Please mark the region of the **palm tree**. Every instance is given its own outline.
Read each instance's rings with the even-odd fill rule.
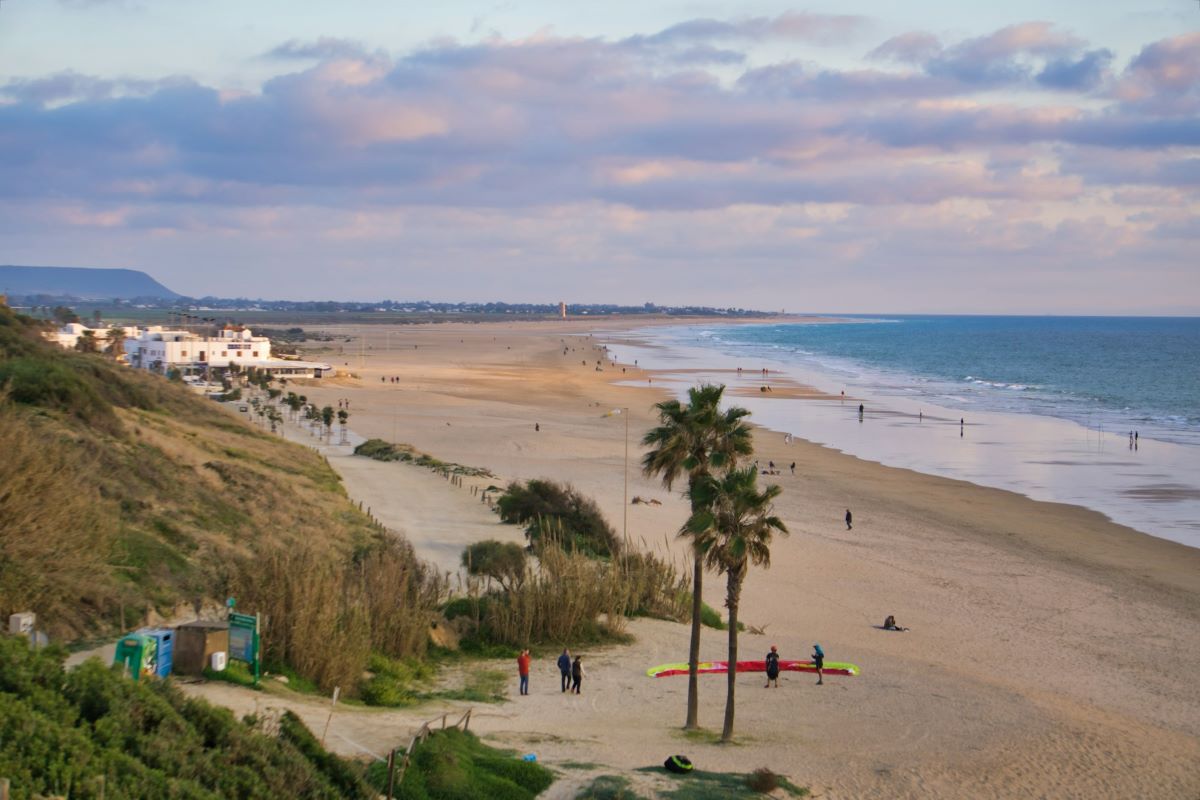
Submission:
[[[769,567],[771,542],[775,532],[786,536],[788,531],[780,518],[773,515],[772,500],[782,492],[778,485],[767,486],[760,493],[756,485],[756,468],[732,469],[720,478],[709,476],[701,479],[693,490],[694,502],[698,500],[704,508],[692,514],[681,533],[691,538],[708,567],[727,575],[726,604],[728,612],[727,696],[721,742],[730,742],[733,736],[738,646],[738,611],[741,591],[750,564]]]
[[[661,424],[644,435],[642,444],[653,448],[642,459],[643,472],[648,476],[658,476],[669,491],[677,479],[686,473],[688,480],[688,493],[693,514],[706,508],[693,491],[700,479],[711,475],[711,469],[727,469],[735,466],[738,457],[750,455],[753,450],[750,430],[744,419],[750,411],[736,407],[721,411],[720,406],[724,385],[702,385],[689,389],[687,405],[673,399],[655,405]],[[698,684],[697,673],[700,645],[702,601],[703,561],[701,551],[694,549],[692,621],[689,655],[689,678],[686,729],[698,728]]]
[[[125,328],[114,324],[107,332],[108,351],[112,358],[119,361],[124,355],[123,343],[126,338]]]

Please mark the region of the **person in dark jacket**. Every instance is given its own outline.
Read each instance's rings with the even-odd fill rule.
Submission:
[[[581,663],[581,656],[576,656],[572,664],[572,689],[574,694],[580,694],[581,682],[584,676],[584,672]]]
[[[852,530],[852,514],[849,508],[848,510],[847,508],[844,520],[845,519],[847,530]]]
[[[766,689],[771,686],[773,680],[775,684],[775,688],[778,688],[778,680],[780,669],[780,661],[776,646],[772,645],[765,659],[765,669],[767,678]]]
[[[823,685],[823,674],[822,674],[824,658],[824,652],[819,644],[813,644],[814,651],[812,657],[813,664],[818,675],[817,685]]]
[[[560,670],[561,676],[561,690],[565,693],[571,688],[572,676],[572,660],[568,649],[565,647],[562,653],[557,660],[557,664]]]

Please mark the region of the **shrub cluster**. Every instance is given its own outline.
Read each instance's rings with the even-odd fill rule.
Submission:
[[[380,439],[369,439],[355,447],[354,454],[386,462],[398,461],[407,462],[438,471],[461,475],[477,477],[494,477],[488,469],[467,466],[455,463],[442,461],[432,456],[418,451],[409,444],[393,444]]]

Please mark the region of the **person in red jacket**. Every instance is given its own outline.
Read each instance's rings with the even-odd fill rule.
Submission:
[[[522,651],[517,660],[520,682],[520,695],[528,695],[528,691],[529,675],[531,663],[531,657],[528,649]]]

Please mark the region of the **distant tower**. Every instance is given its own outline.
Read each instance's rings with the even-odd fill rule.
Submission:
[[[566,305],[565,302],[559,302],[559,311],[560,319],[565,320],[567,317]]]

